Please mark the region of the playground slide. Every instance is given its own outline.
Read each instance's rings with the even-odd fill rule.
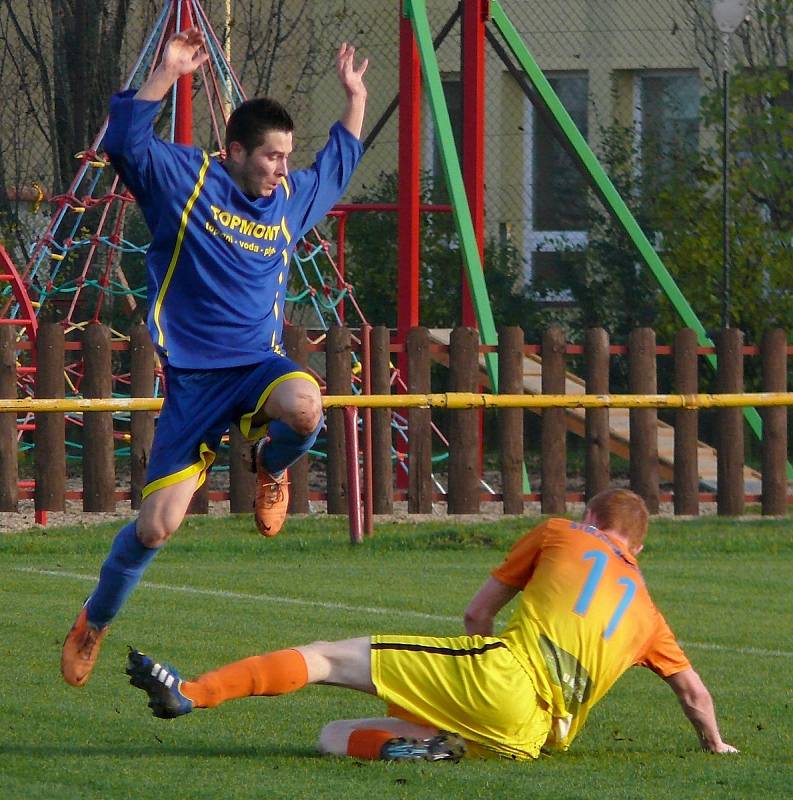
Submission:
[[[629,457],[629,409],[611,408],[609,412],[610,441],[609,450],[625,459]],[[658,420],[658,443],[659,473],[662,481],[671,482],[673,478],[674,427]],[[715,448],[700,441],[698,447],[698,470],[702,491],[715,491],[717,483],[717,464]],[[541,357],[532,354],[524,356],[524,391],[529,394],[541,394]],[[583,437],[585,432],[585,409],[564,409],[568,429],[575,434]],[[744,467],[745,491],[753,495],[761,491],[761,474],[750,467]],[[565,394],[586,394],[584,380],[571,372],[567,372]],[[433,343],[449,345],[450,329],[430,329],[430,336]],[[490,383],[484,365],[484,356],[480,354],[480,367],[484,384]],[[448,359],[435,355],[436,360],[448,364]]]

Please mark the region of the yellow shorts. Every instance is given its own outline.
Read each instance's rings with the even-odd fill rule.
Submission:
[[[379,697],[389,703],[389,714],[458,733],[474,745],[472,755],[497,755],[520,759],[536,758],[550,731],[551,716],[545,704],[537,695],[531,676],[515,658],[503,640],[494,637],[468,636],[437,638],[433,637],[376,635],[371,638],[372,648],[371,661],[372,679]]]

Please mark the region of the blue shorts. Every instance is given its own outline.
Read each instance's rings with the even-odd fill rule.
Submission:
[[[273,353],[257,364],[207,370],[180,369],[165,364],[165,400],[157,423],[144,487],[142,493],[143,498],[155,491],[199,474],[198,486],[202,485],[214,460],[221,438],[232,422],[238,424],[243,435],[250,440],[258,439],[266,433],[267,425],[252,427],[254,415],[263,407],[271,392],[283,381],[300,378],[316,383],[315,379],[287,357]]]

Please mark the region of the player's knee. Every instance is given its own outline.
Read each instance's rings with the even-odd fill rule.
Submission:
[[[294,431],[302,436],[309,436],[316,431],[322,420],[322,410],[321,397],[318,395],[306,395],[299,396],[290,414],[287,422]]]
[[[182,519],[175,514],[166,512],[161,514],[143,516],[139,517],[136,529],[137,538],[146,548],[157,548],[163,546],[174,532],[178,529]]]

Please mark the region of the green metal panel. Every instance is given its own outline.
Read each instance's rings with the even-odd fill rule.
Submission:
[[[481,339],[484,344],[497,345],[497,333],[485,281],[474,228],[455,145],[450,118],[443,90],[424,0],[405,0],[405,15],[411,20],[420,57],[425,86],[430,103],[439,144],[443,170],[450,196],[453,214],[462,249],[463,262],[476,313]],[[493,393],[498,391],[498,362],[496,352],[485,353],[485,363]],[[530,487],[526,469],[524,464],[523,473],[524,492],[530,492]]]
[[[553,117],[572,148],[592,185],[607,207],[630,237],[648,267],[686,326],[695,330],[701,346],[713,346],[702,324],[663,263],[578,129],[497,0],[491,0],[491,18],[513,55],[525,72],[546,109]],[[758,438],[762,438],[762,421],[756,409],[746,408],[743,415]],[[716,357],[710,354],[705,357],[715,369]],[[793,478],[793,468],[788,464],[788,474]]]
[[[440,149],[441,161],[451,201],[454,218],[461,244],[464,267],[473,298],[482,342],[489,345],[497,344],[497,334],[484,278],[483,270],[455,143],[426,11],[426,0],[405,0],[405,11],[412,23],[420,57],[425,84],[431,108]],[[488,353],[485,360],[493,392],[498,391],[498,370],[497,359],[494,353]]]

